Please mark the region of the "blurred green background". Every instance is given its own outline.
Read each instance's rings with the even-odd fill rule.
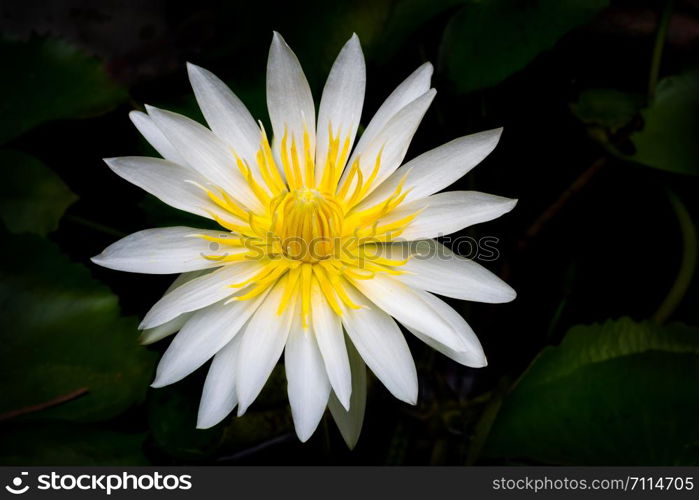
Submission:
[[[2,75],[0,97],[0,464],[435,464],[699,465],[699,284],[696,273],[699,166],[699,1],[637,0],[365,0],[346,2],[176,2],[3,1],[0,5]],[[171,209],[110,172],[100,158],[154,153],[128,121],[127,112],[148,103],[201,119],[186,77],[186,60],[208,68],[224,79],[259,118],[267,121],[263,78],[272,30],[279,30],[300,57],[317,101],[334,56],[353,31],[360,35],[369,68],[364,124],[396,85],[423,61],[433,61],[438,94],[408,153],[408,158],[459,136],[502,125],[505,131],[496,151],[456,186],[520,199],[515,211],[499,220],[467,230],[463,235],[498,237],[499,259],[482,263],[512,284],[520,295],[513,303],[495,306],[453,302],[479,335],[491,364],[483,370],[461,367],[409,337],[420,375],[420,403],[414,408],[399,402],[372,379],[363,433],[356,449],[349,453],[332,421],[327,417],[307,445],[298,443],[291,424],[283,370],[276,370],[261,397],[242,420],[231,417],[209,431],[195,431],[195,416],[206,367],[170,388],[149,390],[155,365],[168,340],[147,348],[137,345],[137,322],[171,282],[172,277],[127,274],[96,267],[88,259],[118,238],[140,229],[177,224],[202,226],[203,221]]]

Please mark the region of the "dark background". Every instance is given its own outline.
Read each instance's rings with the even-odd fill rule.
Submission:
[[[163,2],[13,1],[0,1],[2,76],[0,84],[0,255],[0,463],[9,465],[110,464],[493,464],[658,465],[699,464],[699,288],[695,276],[699,159],[699,78],[695,70],[699,45],[699,2],[568,0],[365,0],[354,2]],[[480,337],[491,365],[478,370],[460,366],[409,337],[421,381],[418,406],[403,405],[371,378],[364,428],[355,451],[348,451],[328,414],[309,443],[299,444],[292,430],[283,371],[277,368],[260,398],[242,420],[231,417],[207,432],[193,429],[205,368],[170,388],[148,389],[157,359],[169,340],[145,348],[137,345],[137,323],[173,278],[115,272],[92,265],[88,259],[123,235],[145,228],[178,224],[204,227],[206,222],[171,209],[113,174],[100,158],[153,153],[128,120],[127,113],[148,103],[201,119],[185,74],[187,60],[212,70],[229,84],[257,118],[267,121],[263,79],[272,29],[280,32],[299,56],[317,101],[336,52],[354,31],[360,36],[367,61],[367,88],[363,125],[397,84],[425,60],[435,64],[434,86],[439,91],[412,143],[407,159],[459,136],[504,125],[499,147],[478,167],[450,189],[473,189],[520,199],[514,211],[500,219],[465,231],[463,235],[498,237],[499,259],[483,263],[518,290],[518,299],[505,306],[454,302]]]

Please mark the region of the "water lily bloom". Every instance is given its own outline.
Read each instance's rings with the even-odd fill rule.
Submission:
[[[317,117],[312,94],[297,58],[279,34],[274,33],[267,66],[267,102],[272,129],[269,135],[228,87],[208,70],[188,64],[189,79],[209,128],[178,114],[148,106],[147,113],[131,112],[132,122],[163,158],[121,157],[104,160],[114,172],[174,207],[218,222],[220,231],[178,227],[142,230],[113,244],[92,260],[99,265],[132,273],[181,274],[141,322],[143,343],[152,343],[178,331],[159,363],[153,388],[175,383],[212,359],[204,387],[196,426],[206,429],[220,422],[236,407],[239,417],[253,403],[283,353],[290,405],[297,435],[303,442],[312,435],[328,406],[348,446],[355,446],[366,409],[366,365],[396,398],[412,405],[418,400],[418,383],[414,361],[397,321],[420,340],[465,366],[484,367],[487,361],[475,333],[458,313],[434,294],[465,300],[493,303],[511,302],[516,293],[498,277],[475,262],[456,255],[433,239],[510,212],[517,200],[471,191],[440,192],[484,159],[498,143],[501,128],[462,137],[423,154],[401,166],[411,140],[436,93],[430,86],[432,67],[428,62],[415,71],[388,96],[356,142],[365,92],[365,62],[356,34],[345,44],[334,63],[322,93]]]

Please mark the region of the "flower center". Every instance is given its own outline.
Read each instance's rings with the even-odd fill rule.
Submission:
[[[228,300],[242,301],[258,297],[283,279],[284,292],[278,310],[279,314],[300,295],[300,311],[304,328],[308,325],[311,306],[311,296],[316,285],[338,317],[343,314],[342,305],[354,309],[358,308],[346,290],[352,281],[372,279],[376,273],[402,274],[400,267],[407,263],[407,258],[399,260],[378,256],[370,244],[394,241],[417,216],[418,211],[390,216],[408,195],[403,189],[404,177],[390,194],[374,205],[358,208],[359,203],[367,195],[378,176],[381,164],[381,150],[373,162],[373,167],[361,168],[359,157],[347,166],[347,175],[343,181],[342,173],[349,155],[350,141],[330,132],[328,153],[322,171],[316,175],[312,146],[307,131],[299,143],[285,131],[280,143],[280,166],[276,161],[265,132],[261,129],[261,142],[256,161],[257,178],[248,164],[232,152],[241,175],[263,209],[255,211],[238,202],[221,188],[202,187],[220,212],[210,212],[211,216],[231,234],[222,236],[198,235],[203,239],[229,247],[231,251],[223,255],[203,255],[208,259],[218,261],[223,265],[252,259],[262,263],[260,271],[249,279],[230,284],[235,289],[246,290]]]
[[[332,196],[328,196],[313,188],[303,187],[286,194],[276,210],[276,233],[279,238],[283,252],[290,259],[313,263],[329,258],[333,255],[335,244],[342,234],[343,213],[340,205]]]

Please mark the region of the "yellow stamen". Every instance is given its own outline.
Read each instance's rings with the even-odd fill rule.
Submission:
[[[389,258],[367,243],[392,241],[403,232],[420,212],[406,213],[397,217],[391,215],[404,201],[409,191],[404,190],[405,175],[390,194],[370,207],[355,209],[374,188],[379,179],[383,149],[378,152],[371,172],[362,169],[359,157],[348,168],[345,178],[340,182],[351,147],[350,137],[339,129],[333,134],[332,125],[328,126],[328,151],[321,170],[316,171],[315,155],[309,131],[305,128],[300,142],[286,127],[279,143],[279,166],[272,152],[264,127],[260,123],[260,144],[252,165],[230,150],[236,166],[263,208],[252,211],[235,199],[235,193],[227,193],[221,189],[200,187],[216,208],[207,210],[211,217],[230,232],[214,236],[199,234],[194,236],[223,246],[220,255],[213,254],[201,255],[206,259],[225,265],[236,265],[243,260],[257,260],[262,266],[252,278],[228,285],[240,291],[230,301],[250,300],[265,293],[278,283],[284,288],[277,311],[280,315],[298,302],[302,326],[309,329],[315,300],[325,300],[335,314],[342,315],[344,307],[356,309],[362,307],[351,299],[348,288],[353,280],[371,280],[377,273],[395,275],[405,272],[400,268],[409,260]],[[313,290],[317,285],[320,295]]]

